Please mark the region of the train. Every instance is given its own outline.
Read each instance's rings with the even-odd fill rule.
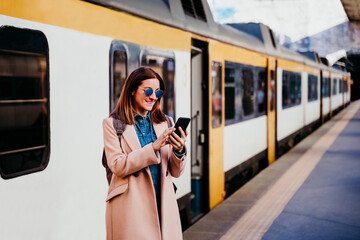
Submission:
[[[162,76],[167,89],[161,100],[163,112],[174,118],[191,117],[187,142],[188,162],[183,175],[174,180],[183,230],[221,203],[247,179],[268,166],[303,138],[350,103],[350,74],[343,68],[335,68],[324,64],[316,53],[306,55],[280,47],[271,29],[265,25],[257,23],[223,25],[215,22],[206,0],[113,0],[64,0],[42,1],[5,0],[0,3],[0,173],[0,213],[0,239],[105,239],[105,200],[108,186],[105,171],[101,163],[103,144],[102,121],[115,106],[127,75],[140,66],[150,66]]]

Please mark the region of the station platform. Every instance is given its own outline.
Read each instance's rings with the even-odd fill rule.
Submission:
[[[352,103],[285,154],[261,172],[218,206],[184,232],[184,240],[205,240],[219,239],[223,240],[252,239],[278,240],[307,239],[335,239],[360,239],[360,101]]]

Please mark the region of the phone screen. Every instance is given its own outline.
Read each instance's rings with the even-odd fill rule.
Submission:
[[[181,137],[180,131],[179,131],[178,127],[181,127],[184,132],[185,132],[190,121],[190,118],[183,117],[179,117],[174,127],[176,129],[175,132],[177,135]]]

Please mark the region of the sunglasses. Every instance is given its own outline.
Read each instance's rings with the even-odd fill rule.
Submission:
[[[154,91],[152,88],[147,88],[145,91],[145,95],[148,97],[152,95]],[[159,98],[163,95],[163,90],[159,89],[160,90],[155,91],[155,95],[158,99]]]

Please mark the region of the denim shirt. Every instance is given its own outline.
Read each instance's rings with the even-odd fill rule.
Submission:
[[[157,139],[155,132],[153,128],[150,113],[150,111],[147,116],[145,118],[140,115],[135,113],[134,115],[136,123],[135,122],[135,127],[138,138],[140,143],[142,148],[143,147],[147,145],[147,144],[155,142]],[[160,164],[154,164],[149,166],[154,187],[157,201],[159,204],[160,198],[160,170]]]
[[[148,144],[157,141],[157,137],[153,128],[150,111],[145,118],[140,115],[135,113],[134,112],[135,122],[135,129],[140,143],[142,148]],[[161,183],[160,185],[161,179],[161,167],[160,169],[161,164],[154,164],[149,166],[154,187],[159,211],[160,212],[160,201]],[[182,153],[178,153],[175,151],[173,151],[176,156],[180,159],[187,153],[185,145]]]

